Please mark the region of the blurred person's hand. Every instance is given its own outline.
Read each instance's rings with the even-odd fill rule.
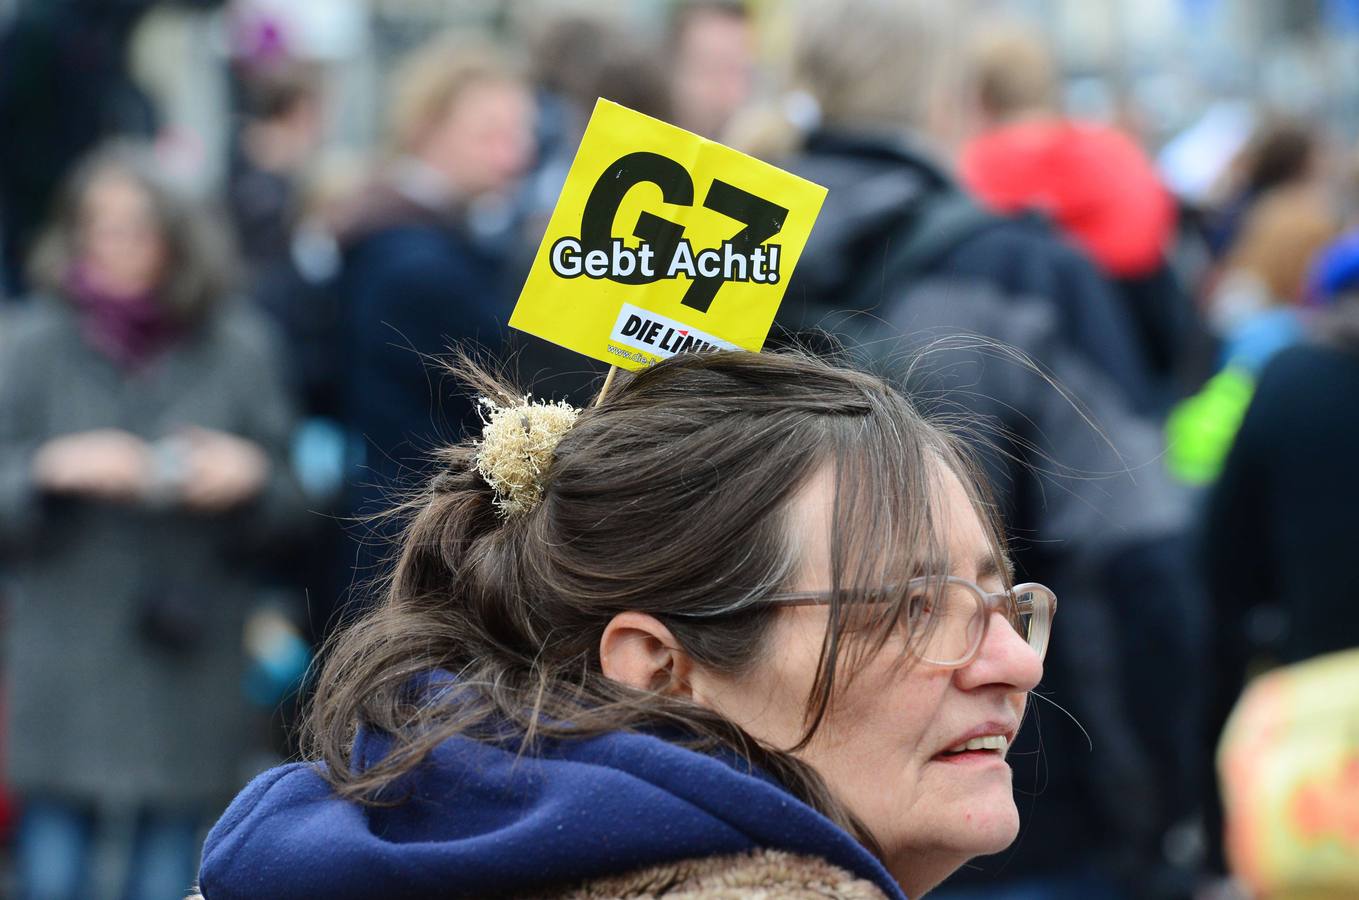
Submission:
[[[120,429],[108,428],[70,434],[51,439],[40,447],[33,460],[32,471],[35,484],[49,493],[80,496],[107,501],[126,502],[140,499],[149,481],[151,469],[151,452],[147,443],[140,438]]]
[[[190,509],[207,513],[222,512],[248,501],[260,492],[268,475],[269,461],[264,451],[254,442],[225,432],[192,427],[184,432],[188,451],[186,471],[182,486],[181,501]]]

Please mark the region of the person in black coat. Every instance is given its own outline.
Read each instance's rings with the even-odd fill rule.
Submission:
[[[390,492],[417,472],[421,455],[441,440],[456,439],[475,414],[471,399],[451,396],[432,361],[457,346],[498,349],[513,300],[508,272],[512,246],[507,197],[529,160],[531,151],[531,98],[517,73],[491,49],[439,39],[413,54],[398,71],[390,104],[393,158],[358,201],[341,236],[342,260],[339,289],[346,372],[341,412],[354,456],[345,506],[350,516],[372,515],[391,505]],[[373,577],[386,551],[380,537],[358,525],[357,580]]]
[[[802,99],[788,107],[801,132],[777,151],[772,128],[758,150],[830,190],[776,322],[799,343],[825,326],[890,365],[933,337],[964,333],[992,340],[934,349],[902,379],[927,399],[943,390],[956,399],[958,420],[991,429],[999,451],[989,457],[1007,520],[1016,530],[1019,568],[1050,573],[1077,612],[1057,638],[1043,693],[1071,711],[1091,740],[1053,708],[1040,711],[1042,733],[1028,733],[1034,765],[1016,770],[1016,787],[1030,811],[1024,854],[969,866],[940,891],[983,885],[987,897],[1038,889],[1055,896],[1123,897],[1136,890],[1159,891],[1161,839],[1170,824],[1189,812],[1186,767],[1198,714],[1196,694],[1182,685],[1195,666],[1199,601],[1182,548],[1189,506],[1157,463],[1161,444],[1145,415],[1156,407],[1154,392],[1129,313],[1090,259],[1038,217],[1008,218],[982,210],[938,162],[948,131],[953,15],[942,3],[837,0],[810,10],[798,28],[793,59]],[[1110,445],[1049,381],[1006,357],[1008,346],[1037,360],[1092,414]],[[1139,666],[1148,654],[1163,660],[1155,674]],[[1122,613],[1133,604],[1141,611],[1135,622]]]
[[[1253,642],[1281,663],[1298,662],[1320,654],[1359,646],[1359,591],[1335,567],[1359,546],[1359,525],[1352,512],[1359,507],[1359,421],[1354,414],[1359,400],[1359,327],[1343,338],[1309,342],[1282,351],[1263,371],[1245,418],[1209,502],[1204,538],[1211,593],[1219,620],[1229,624],[1230,638],[1242,645],[1251,639],[1243,627],[1252,619],[1275,622],[1268,635],[1258,633]],[[1344,313],[1359,325],[1359,308]]]
[[[1338,564],[1351,556],[1359,542],[1359,525],[1353,514],[1359,503],[1359,421],[1354,414],[1359,405],[1359,297],[1346,298],[1321,321],[1315,338],[1282,351],[1266,365],[1218,481],[1210,492],[1200,537],[1213,618],[1213,681],[1201,760],[1205,773],[1211,772],[1217,739],[1251,672],[1270,666],[1299,662],[1319,655],[1359,646],[1359,590]],[[1209,836],[1216,866],[1220,868],[1220,810],[1209,808]]]
[[[779,315],[782,324],[815,323],[817,299],[834,286],[833,306],[872,309],[889,295],[890,283],[928,276],[974,279],[1006,294],[1042,298],[1053,306],[1061,336],[1115,383],[1136,410],[1156,408],[1150,372],[1137,345],[1137,326],[1108,281],[1089,258],[1038,215],[1002,216],[985,211],[958,183],[944,165],[948,150],[964,130],[958,110],[964,104],[956,76],[960,19],[948,6],[917,1],[885,5],[867,0],[836,0],[803,14],[795,36],[793,90],[775,116],[758,110],[731,128],[730,141],[829,189],[806,253],[820,256],[816,265],[800,265]]]

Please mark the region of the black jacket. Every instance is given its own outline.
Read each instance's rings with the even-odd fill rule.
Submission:
[[[776,340],[820,343],[815,328],[827,329],[855,355],[895,376],[930,411],[967,426],[997,490],[1022,576],[1050,584],[1061,599],[1041,692],[1072,712],[1090,736],[1038,697],[1014,753],[1017,796],[1025,829],[1021,847],[962,872],[955,880],[1036,877],[1101,861],[1129,881],[1154,869],[1162,830],[1184,809],[1198,698],[1183,685],[1192,680],[1202,628],[1183,544],[1189,504],[1160,466],[1160,431],[1133,407],[1150,395],[1121,305],[1089,261],[1035,220],[1004,220],[979,210],[935,167],[906,149],[822,135],[791,167],[830,188],[829,196],[781,309]],[[1148,655],[1159,659],[1153,672],[1143,667]],[[1024,357],[1039,362],[1044,372],[1023,364]]]
[[[1359,546],[1359,471],[1355,468],[1359,453],[1359,351],[1307,344],[1284,350],[1266,366],[1218,481],[1211,490],[1201,533],[1212,617],[1212,690],[1200,758],[1204,780],[1213,783],[1216,743],[1251,669],[1270,664],[1298,662],[1317,655],[1359,646],[1359,587],[1341,563]],[[1210,845],[1215,847],[1222,823],[1215,803],[1206,810]]]
[[[1211,594],[1226,637],[1244,643],[1243,623],[1252,610],[1274,610],[1278,627],[1272,638],[1261,634],[1253,641],[1282,663],[1299,662],[1316,655],[1359,646],[1359,585],[1340,565],[1359,545],[1359,469],[1359,352],[1314,345],[1300,345],[1281,352],[1265,368],[1221,476],[1212,492],[1204,534]]]
[[[800,155],[784,164],[792,171],[828,188],[828,195],[779,315],[779,323],[796,328],[814,321],[827,307],[873,309],[890,299],[893,286],[882,281],[889,269],[898,283],[906,277],[939,276],[975,279],[1004,294],[1042,298],[1052,304],[1059,336],[1116,384],[1136,410],[1149,410],[1154,404],[1151,378],[1137,346],[1137,328],[1114,290],[1084,253],[1035,215],[1007,218],[982,211],[941,168],[906,144],[877,137],[824,131],[812,134]]]
[[[384,571],[392,553],[393,521],[373,521],[372,516],[386,511],[428,475],[433,449],[457,441],[478,422],[474,398],[438,364],[455,348],[499,354],[512,302],[506,276],[508,254],[473,234],[458,209],[436,209],[418,202],[383,180],[363,197],[353,225],[341,232],[342,266],[338,282],[339,330],[344,354],[340,404],[351,458],[342,509],[357,543],[345,564],[354,571],[356,611],[370,599],[370,581]]]

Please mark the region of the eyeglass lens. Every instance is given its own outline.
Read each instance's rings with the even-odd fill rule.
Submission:
[[[948,582],[940,586],[922,589],[921,593],[911,598],[912,629],[919,637],[918,651],[925,660],[938,664],[955,664],[971,656],[981,642],[988,615],[983,599],[968,586],[955,582]],[[1041,654],[1045,648],[1036,645],[1042,641],[1033,628],[1035,605],[1041,601],[1033,591],[1026,591],[1003,605],[1002,612],[1020,636]]]

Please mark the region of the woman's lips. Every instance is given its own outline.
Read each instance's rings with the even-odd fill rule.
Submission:
[[[1011,723],[997,722],[985,722],[959,736],[948,746],[933,756],[933,760],[949,762],[984,761],[990,759],[1004,760],[1016,729]]]
[[[933,757],[932,761],[952,765],[984,765],[996,763],[1007,765],[1003,754],[995,750],[970,750],[956,753],[944,752]]]
[[[989,750],[998,751],[1003,756],[1008,751],[1009,739],[1006,734],[989,734],[973,737],[959,743],[945,751],[950,753],[979,750]]]

